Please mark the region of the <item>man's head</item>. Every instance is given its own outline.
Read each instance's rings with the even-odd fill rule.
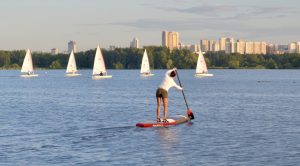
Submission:
[[[170,74],[170,77],[175,77],[176,75],[176,71],[172,71]]]

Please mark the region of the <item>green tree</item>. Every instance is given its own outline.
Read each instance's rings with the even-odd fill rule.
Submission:
[[[230,60],[229,63],[229,68],[231,69],[235,69],[239,68],[239,66],[240,64],[238,60]]]
[[[62,68],[61,64],[59,60],[56,60],[52,62],[50,66],[51,69],[61,69]]]
[[[273,59],[269,59],[267,62],[266,67],[269,69],[277,69],[278,68],[277,64]]]
[[[173,62],[171,59],[169,59],[166,66],[167,66],[167,69],[170,69],[174,67]]]
[[[118,63],[117,63],[113,65],[115,69],[124,69],[123,63],[122,65],[119,61]]]

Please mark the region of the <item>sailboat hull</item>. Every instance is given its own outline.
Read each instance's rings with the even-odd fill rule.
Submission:
[[[149,74],[141,73],[141,76],[144,77],[150,77],[155,75],[151,73]]]
[[[27,74],[23,74],[25,75],[21,75],[19,76],[25,78],[38,77],[38,74],[33,74],[29,75]]]
[[[93,77],[91,78],[96,80],[101,79],[112,78],[112,75],[98,76],[100,75],[93,75],[95,76],[91,76]]]
[[[196,72],[195,77],[212,77],[213,75],[214,74],[204,73],[197,73]]]
[[[73,77],[80,76],[82,74],[76,73],[68,73],[64,76]]]

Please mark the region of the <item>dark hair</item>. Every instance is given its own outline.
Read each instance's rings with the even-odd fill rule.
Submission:
[[[177,72],[173,71],[170,73],[170,77],[175,77],[176,75],[176,73]]]

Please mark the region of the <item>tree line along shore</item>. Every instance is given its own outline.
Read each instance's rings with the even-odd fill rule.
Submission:
[[[198,54],[194,53],[189,50],[181,49],[183,50],[175,50],[171,51],[165,47],[146,47],[142,49],[132,48],[117,48],[113,50],[108,50],[102,49],[102,51],[106,66],[109,69],[140,69],[144,49],[146,49],[148,53],[150,65],[152,69],[169,69],[175,66],[180,69],[196,69]],[[225,52],[208,52],[204,55],[208,68],[249,69],[300,69],[300,54],[267,55],[244,55],[236,53],[232,54],[225,54]],[[33,52],[32,55],[34,67],[44,69],[62,69],[66,68],[68,62],[69,54],[64,54],[52,55],[49,53],[37,53]],[[17,70],[21,68],[25,54],[26,54],[25,50],[17,50],[13,51],[0,51],[0,69],[15,69]],[[76,53],[75,56],[78,69],[91,69],[93,65],[96,49],[93,49]]]

